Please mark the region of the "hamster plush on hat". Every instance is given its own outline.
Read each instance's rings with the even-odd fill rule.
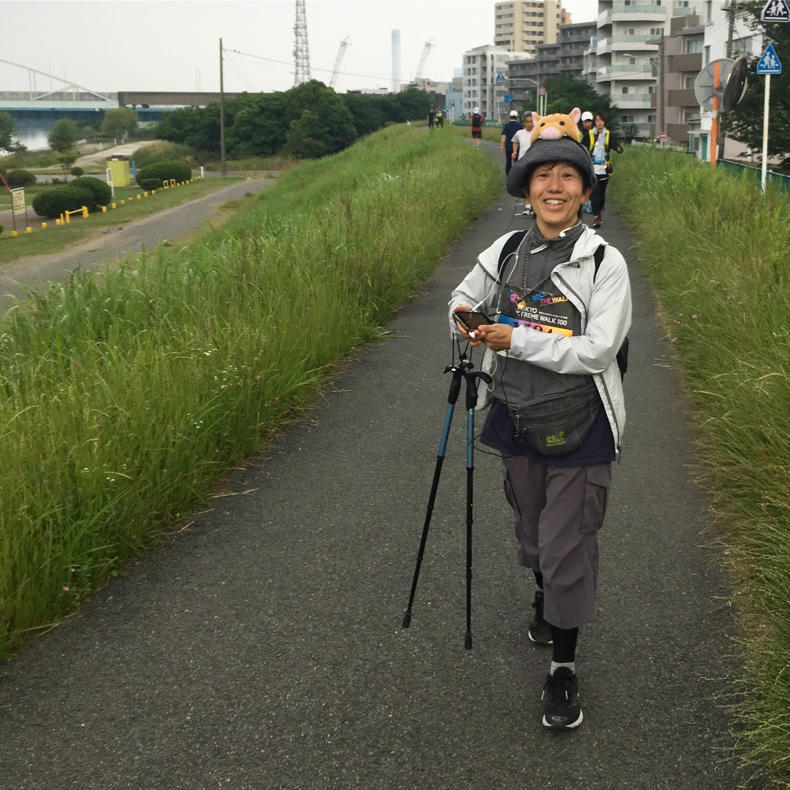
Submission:
[[[581,116],[580,108],[574,107],[569,114],[556,113],[541,117],[533,111],[532,115],[534,126],[530,136],[530,142],[534,143],[537,139],[556,140],[564,136],[568,136],[577,142],[581,142],[581,134],[578,127],[578,122]]]

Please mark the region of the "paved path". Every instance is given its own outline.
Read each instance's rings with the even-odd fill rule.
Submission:
[[[221,484],[228,496],[213,498],[191,527],[140,560],[102,590],[76,615],[29,646],[0,671],[0,773],[7,788],[251,788],[607,788],[735,788],[731,766],[721,763],[730,744],[727,716],[720,707],[723,678],[734,668],[729,637],[736,627],[706,533],[707,502],[693,483],[692,427],[631,239],[611,208],[605,213],[604,237],[624,252],[631,266],[636,308],[626,389],[629,411],[625,453],[617,466],[607,522],[601,532],[600,618],[581,634],[578,661],[585,720],[578,732],[555,734],[541,728],[539,695],[550,657],[526,639],[532,583],[518,566],[496,458],[476,453],[473,650],[464,651],[464,415],[461,407],[455,419],[410,628],[401,629],[446,403],[448,379],[441,373],[450,359],[444,304],[480,249],[500,233],[524,223],[509,196],[495,201],[452,247],[434,275],[390,323],[387,337],[358,351],[308,418]]]
[[[139,253],[142,248],[153,249],[161,242],[193,229],[212,218],[223,203],[263,190],[273,179],[262,178],[250,179],[130,223],[109,227],[106,232],[59,252],[23,258],[0,266],[0,310],[22,294],[24,288],[60,278],[76,268],[98,268],[106,262],[126,255]]]

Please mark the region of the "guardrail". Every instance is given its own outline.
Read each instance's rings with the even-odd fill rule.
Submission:
[[[729,160],[720,160],[718,165],[728,171],[740,174],[747,172],[757,181],[761,181],[761,169],[756,167],[746,165]],[[774,171],[768,170],[766,176],[766,183],[777,183],[783,193],[790,196],[790,176]]]

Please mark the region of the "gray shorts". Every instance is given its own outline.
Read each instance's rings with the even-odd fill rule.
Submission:
[[[521,564],[543,575],[544,595],[544,617],[551,624],[561,628],[573,628],[594,620],[598,561],[597,532],[604,520],[611,474],[611,463],[571,467],[548,466],[522,456],[503,459],[505,493],[514,513],[515,534],[518,541],[518,559]]]

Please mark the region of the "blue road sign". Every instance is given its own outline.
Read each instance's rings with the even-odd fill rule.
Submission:
[[[512,95],[505,95],[503,100],[504,100],[505,103],[511,103],[513,102],[513,98]]]
[[[772,44],[769,44],[761,57],[757,65],[756,70],[757,75],[780,75],[782,72],[782,67]]]
[[[790,9],[786,0],[768,0],[763,8],[761,15],[761,20],[765,22],[786,22],[790,21]]]
[[[501,73],[498,73],[495,79],[496,84],[497,83],[501,83],[506,81],[504,74],[500,72]]]

